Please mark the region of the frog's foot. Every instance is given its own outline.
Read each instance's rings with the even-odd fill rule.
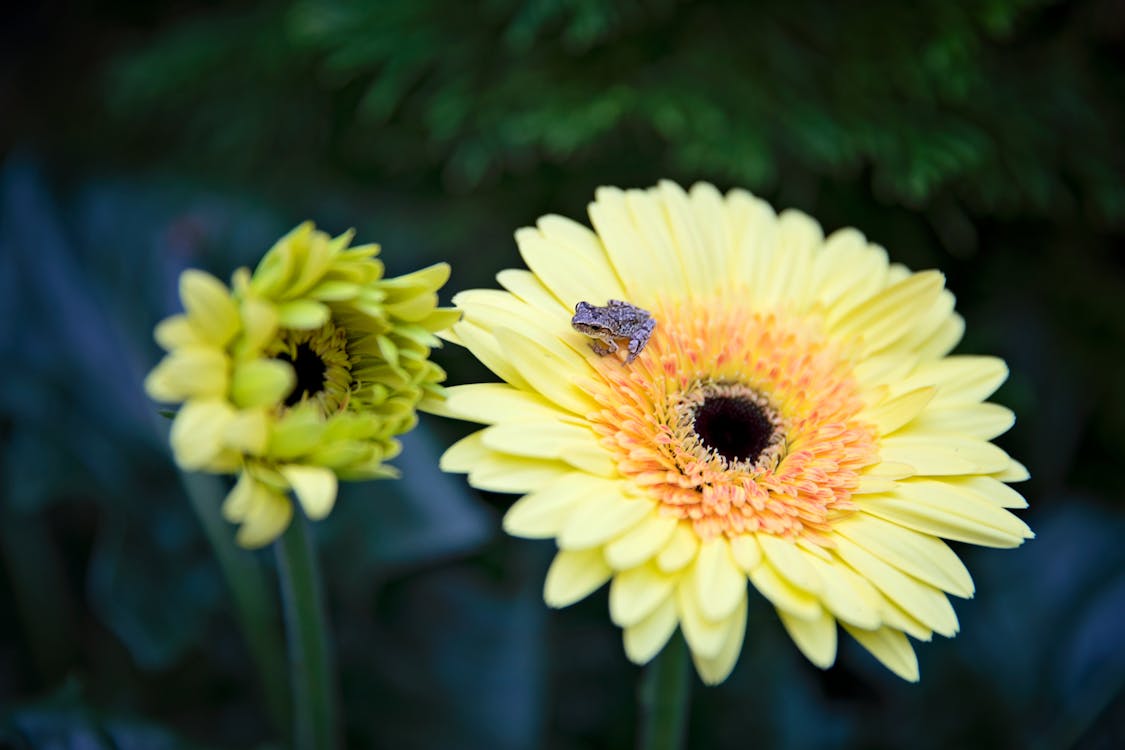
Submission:
[[[618,346],[616,342],[610,341],[595,340],[590,343],[590,346],[593,351],[600,356],[605,356],[613,353],[618,350]]]

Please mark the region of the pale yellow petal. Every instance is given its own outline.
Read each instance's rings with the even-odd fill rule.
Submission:
[[[604,187],[597,190],[595,202],[588,206],[589,217],[605,248],[607,256],[617,276],[622,282],[625,300],[643,307],[655,300],[680,288],[682,281],[679,264],[665,252],[656,252],[642,235],[641,228],[635,225],[625,193],[619,189]],[[640,201],[652,200],[641,193]],[[635,204],[639,198],[633,197]]]
[[[177,402],[194,399],[220,398],[225,396],[229,382],[229,361],[222,351],[209,347],[188,346],[176,349],[166,356],[146,378],[144,384],[146,392],[155,400],[165,402]]]
[[[993,478],[1003,482],[1013,483],[1026,481],[1031,477],[1026,467],[1018,461],[1012,459],[1006,467],[1001,471],[992,473]]]
[[[182,468],[190,470],[205,469],[223,448],[223,436],[236,414],[234,409],[225,401],[217,400],[188,401],[178,412],[173,422],[170,435],[170,441],[177,464]]]
[[[810,556],[810,561],[823,583],[821,598],[822,605],[838,619],[861,628],[874,629],[882,623],[881,612],[885,599],[869,582],[838,559],[831,556],[826,560]]]
[[[639,523],[607,544],[604,551],[607,562],[616,570],[625,570],[642,564],[656,556],[666,545],[675,531],[679,522],[675,517],[662,515],[657,512],[652,512]]]
[[[772,207],[764,201],[742,190],[729,191],[727,198],[728,214],[731,225],[730,230],[735,248],[732,256],[730,273],[736,296],[751,300],[760,300],[763,294],[762,287],[767,280],[768,264],[776,243],[777,217]]]
[[[852,228],[845,228],[835,232],[825,240],[822,252],[815,256],[813,284],[817,291],[816,296],[825,306],[829,305],[843,313],[848,311],[873,295],[885,285],[888,263],[886,252],[882,248],[869,244],[863,234]]]
[[[723,280],[723,273],[719,264],[721,257],[714,246],[709,245],[698,220],[691,200],[681,186],[664,179],[652,193],[659,203],[662,212],[660,228],[667,234],[670,246],[677,255],[684,274],[684,290],[690,298],[704,300],[712,298],[719,289]]]
[[[821,606],[816,597],[800,589],[796,588],[774,570],[768,562],[764,562],[748,573],[751,582],[758,591],[776,607],[783,610],[800,619],[813,619],[820,616]]]
[[[924,387],[900,395],[890,399],[864,412],[864,420],[873,424],[881,435],[888,435],[922,414],[926,407],[933,398],[935,391],[934,387]]]
[[[238,523],[245,518],[249,511],[256,503],[254,496],[257,492],[268,491],[247,472],[241,471],[235,484],[226,496],[221,507],[221,514],[226,521]]]
[[[661,570],[670,573],[681,569],[693,561],[699,548],[699,539],[691,525],[680,521],[667,544],[657,557],[657,563]]]
[[[575,384],[575,379],[587,375],[590,367],[577,353],[563,359],[543,345],[514,330],[499,328],[493,332],[505,356],[525,381],[548,400],[575,414],[584,415],[596,410],[597,406],[590,396]]]
[[[277,306],[278,322],[281,327],[302,330],[309,330],[318,328],[326,323],[332,315],[328,305],[309,299],[296,299]]]
[[[547,605],[556,608],[565,607],[584,598],[607,582],[612,575],[612,571],[606,563],[600,549],[595,548],[574,551],[562,550],[557,553],[547,573],[544,590],[544,598]]]
[[[174,315],[158,323],[154,331],[154,337],[157,343],[167,352],[182,347],[208,347],[208,341],[195,330],[186,315]]]
[[[255,502],[248,511],[236,535],[236,541],[242,546],[248,548],[256,548],[274,541],[289,525],[293,512],[292,503],[281,493],[269,489],[255,494]]]
[[[746,573],[739,568],[733,558],[730,546],[724,536],[718,536],[702,543],[692,569],[692,574],[701,612],[707,620],[718,621],[727,618],[746,597],[747,580]]]
[[[617,573],[612,580],[609,593],[609,603],[611,620],[620,627],[627,628],[638,624],[648,617],[659,607],[671,598],[680,576],[674,574],[665,574],[654,565],[646,564],[630,570]]]
[[[770,534],[760,533],[755,536],[766,558],[775,571],[796,587],[815,594],[821,590],[822,584],[810,562],[808,554],[791,541],[782,539]]]
[[[561,306],[572,314],[578,301],[587,301],[601,306],[615,294],[621,294],[620,286],[603,253],[575,253],[565,244],[544,235],[542,231],[532,228],[524,228],[517,231],[515,237],[525,263],[546,286],[558,301]],[[591,242],[597,242],[596,236]]]
[[[674,597],[668,597],[643,620],[624,629],[623,639],[626,655],[634,664],[645,665],[662,650],[673,634],[678,624],[678,620]]]
[[[957,435],[923,434],[908,428],[880,440],[880,457],[885,461],[905,464],[913,467],[915,474],[922,476],[949,476],[969,474],[987,473],[1002,470],[1011,459],[1002,449],[986,441]]]
[[[227,425],[222,438],[223,445],[233,450],[250,455],[259,456],[263,455],[267,450],[269,438],[269,418],[265,411],[260,409],[237,412],[234,417]]]
[[[730,547],[733,558],[743,572],[748,573],[759,565],[762,558],[761,548],[754,536],[750,534],[744,534],[730,539]]]
[[[726,629],[720,649],[713,658],[694,651],[692,653],[693,662],[702,681],[707,685],[716,685],[724,681],[732,671],[738,660],[742,647],[746,631],[747,611],[747,603],[744,597],[732,617],[726,619]]]
[[[505,422],[485,429],[482,438],[484,445],[495,450],[513,455],[543,458],[555,458],[596,475],[609,477],[617,474],[616,462],[600,444],[598,437],[587,427],[555,420],[539,422]]]
[[[919,318],[925,316],[932,306],[936,304],[943,288],[944,278],[938,271],[924,271],[910,276],[886,288],[840,318],[834,307],[828,311],[828,327],[834,334],[855,337],[861,340],[865,353],[874,353],[884,350],[908,333]]]
[[[837,633],[836,620],[827,612],[822,611],[819,616],[811,620],[796,618],[781,609],[777,611],[785,629],[799,649],[813,664],[822,669],[826,669],[834,664],[837,648]]]
[[[1027,500],[1016,490],[991,476],[970,476],[953,478],[946,481],[964,494],[990,502],[1004,508],[1015,508],[1020,509],[1028,507]]]
[[[857,514],[837,522],[834,526],[835,533],[842,535],[881,559],[910,575],[945,591],[964,598],[972,597],[974,588],[970,574],[956,554],[941,540],[865,514]]]
[[[563,549],[582,549],[601,545],[634,527],[642,520],[655,512],[655,503],[647,498],[627,498],[623,493],[624,486],[621,482],[605,481],[601,488],[577,506],[565,523],[556,543]]]
[[[1023,521],[1002,507],[955,483],[922,479],[902,480],[893,492],[882,495],[867,495],[857,498],[861,508],[866,512],[916,530],[950,539],[988,546],[1005,547],[1017,546],[1034,535]]]
[[[608,258],[602,240],[587,227],[575,221],[555,215],[547,215],[538,220],[537,227],[547,240],[565,248],[567,255],[581,260],[583,267],[588,268],[590,274],[585,280],[588,285],[585,292],[578,292],[597,299],[621,299],[626,296],[624,289]]]
[[[332,470],[319,466],[285,465],[278,468],[292,488],[306,515],[313,520],[323,519],[330,513],[336,499],[337,491],[337,477]]]
[[[986,403],[960,405],[927,410],[916,419],[912,426],[920,432],[951,434],[958,434],[983,440],[990,440],[1006,432],[1015,423],[1015,416],[1010,409],[996,404]]]
[[[462,320],[442,335],[449,340],[464,346],[484,365],[506,382],[522,390],[531,390],[530,386],[517,370],[505,357],[494,335],[475,324]]]
[[[934,386],[938,389],[930,406],[935,407],[980,402],[989,397],[1008,377],[1008,369],[1004,361],[995,357],[970,355],[958,355],[935,360],[921,362],[910,375],[895,384],[903,392],[926,386]]]
[[[503,519],[503,527],[509,534],[526,538],[553,538],[559,534],[575,509],[594,493],[600,491],[603,482],[586,474],[577,472],[563,475],[520,499],[510,507]]]
[[[180,295],[188,319],[197,334],[211,345],[221,348],[226,346],[238,331],[240,327],[240,320],[237,308],[226,285],[211,275],[195,269],[188,269],[181,274],[179,287]]]
[[[823,231],[816,221],[802,212],[790,209],[782,212],[778,217],[775,242],[764,277],[759,287],[762,296],[758,300],[765,307],[784,307],[799,313],[805,311],[813,286],[807,282],[811,276],[814,252],[823,244]]]
[[[501,286],[520,300],[536,309],[539,313],[552,319],[562,316],[567,320],[573,315],[574,309],[563,305],[541,281],[538,277],[529,271],[521,269],[506,269],[499,272],[496,277]]]
[[[558,408],[537,394],[502,383],[482,383],[478,384],[459,385],[446,388],[445,410],[460,419],[487,424],[494,424],[502,422],[540,422],[565,419],[572,416]]]
[[[938,589],[908,575],[897,568],[885,562],[843,537],[838,537],[836,551],[840,558],[911,615],[928,627],[942,635],[951,636],[958,631],[957,617],[945,595]]]
[[[715,658],[720,652],[730,625],[726,620],[712,621],[704,617],[698,602],[699,596],[694,579],[691,575],[680,577],[675,596],[676,604],[684,637],[693,653],[706,658]]]
[[[910,682],[918,682],[919,673],[916,655],[906,636],[900,631],[887,627],[872,631],[862,630],[845,625],[846,631],[896,675]]]
[[[275,336],[279,322],[279,317],[276,307],[267,301],[249,297],[241,301],[240,306],[243,325],[243,336],[236,342],[235,351],[242,356],[251,356],[261,351]]]

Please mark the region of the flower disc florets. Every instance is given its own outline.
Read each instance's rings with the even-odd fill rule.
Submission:
[[[438,341],[433,335],[458,319],[458,312],[437,308],[437,291],[449,277],[449,266],[441,263],[401,277],[385,279],[376,244],[349,247],[351,232],[332,239],[306,222],[281,239],[264,257],[254,272],[240,268],[229,287],[206,273],[188,269],[180,278],[180,295],[185,311],[158,324],[155,339],[169,353],[146,378],[146,391],[157,401],[182,404],[172,426],[171,441],[176,461],[183,469],[238,474],[238,480],[222,508],[229,521],[241,523],[237,541],[250,548],[270,542],[286,528],[294,510],[287,494],[292,491],[310,519],[324,518],[334,505],[338,479],[368,479],[395,475],[384,462],[400,450],[395,437],[416,425],[416,407],[425,399],[441,399],[444,372],[427,357]]]

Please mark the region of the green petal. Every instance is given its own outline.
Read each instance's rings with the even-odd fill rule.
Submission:
[[[306,330],[314,329],[323,325],[329,320],[331,313],[328,307],[322,303],[307,299],[298,299],[280,305],[278,309],[280,326],[287,328]]]
[[[291,365],[283,361],[272,359],[257,359],[239,365],[235,368],[231,385],[231,400],[241,408],[250,408],[278,404],[294,389],[296,376]]]

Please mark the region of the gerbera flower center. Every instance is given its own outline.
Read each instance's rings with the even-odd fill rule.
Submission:
[[[695,410],[692,427],[704,445],[713,450],[729,462],[739,462],[754,463],[768,446],[777,442],[779,421],[775,412],[768,411],[768,406],[748,395],[711,395],[704,398],[703,403]]]
[[[830,546],[830,521],[856,508],[850,497],[864,467],[877,461],[873,427],[859,420],[864,407],[846,354],[825,340],[814,323],[789,321],[774,315],[732,307],[718,310],[704,306],[696,308],[666,308],[654,314],[660,322],[646,348],[631,365],[606,356],[596,363],[608,387],[596,396],[604,408],[594,425],[618,456],[619,470],[658,497],[665,513],[690,520],[701,537],[764,532]]]
[[[285,330],[280,333],[273,347],[273,356],[292,365],[296,376],[294,388],[283,402],[285,408],[291,408],[307,400],[317,403],[325,415],[329,416],[346,407],[353,385],[352,362],[346,330],[329,322],[320,328],[311,330]]]
[[[296,383],[292,391],[284,402],[286,406],[293,406],[300,402],[303,398],[316,396],[324,389],[325,375],[327,368],[323,359],[315,353],[308,343],[303,343],[297,346],[293,355],[283,351],[277,358],[293,365],[296,375]]]

